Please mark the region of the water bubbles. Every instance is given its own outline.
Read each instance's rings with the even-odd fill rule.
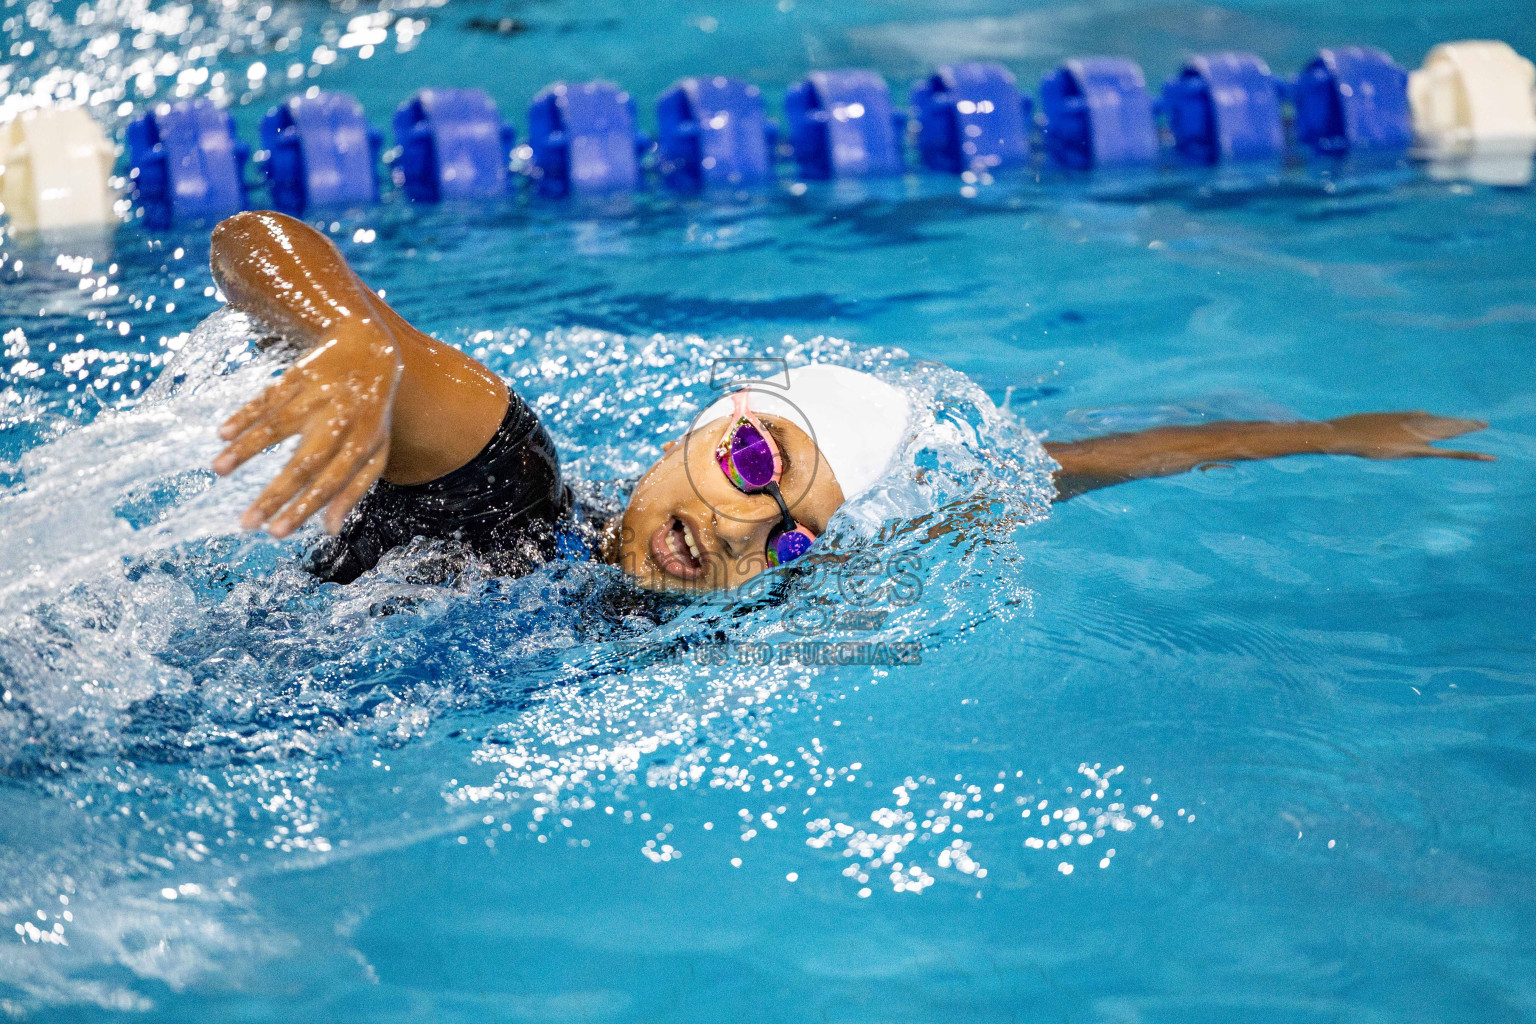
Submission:
[[[397,51],[412,49],[428,26],[428,19],[395,14],[387,1],[365,5],[371,9],[353,15],[342,34],[329,10],[226,2],[150,6],[125,0],[107,0],[89,5],[33,3],[28,18],[6,18],[0,31],[0,46],[8,37],[10,62],[0,76],[0,121],[30,107],[59,102],[87,105],[108,118],[124,119],[153,101],[206,95],[220,106],[264,100],[277,54],[305,52],[307,41],[314,40],[308,63],[296,63],[292,78],[316,77],[341,63],[348,52],[366,59],[395,31]]]

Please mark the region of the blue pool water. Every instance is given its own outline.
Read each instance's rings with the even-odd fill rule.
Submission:
[[[968,196],[949,178],[776,189],[754,196],[412,208],[396,200],[320,220],[367,280],[417,324],[478,354],[538,405],[573,471],[611,501],[695,410],[714,356],[818,354],[906,379],[930,418],[910,458],[925,474],[894,497],[910,515],[983,492],[994,497],[967,529],[924,544],[908,531],[877,550],[906,559],[869,602],[883,621],[825,620],[857,603],[826,580],[791,575],[774,596],[635,610],[609,568],[567,563],[520,580],[434,575],[431,552],[405,552],[352,588],[318,586],[296,566],[301,542],[278,544],[233,528],[262,471],[212,481],[213,425],[274,370],[237,320],[215,317],[204,229],[153,237],[127,225],[109,239],[4,237],[0,253],[0,417],[0,1012],[30,1020],[645,1021],[1482,1021],[1535,1019],[1536,537],[1535,198],[1531,190],[1444,179],[1405,164],[1215,176],[1187,173],[1001,180]],[[226,93],[246,136],[289,79],[356,92],[377,124],[417,84],[481,85],[515,118],[546,81],[610,76],[648,102],[682,74],[723,71],[761,83],[771,98],[811,66],[869,65],[899,86],[939,60],[998,59],[1028,82],[1072,52],[1124,52],[1160,81],[1189,50],[1251,48],[1288,73],[1325,42],[1373,42],[1410,67],[1440,40],[1493,36],[1536,54],[1530,11],[1495,3],[950,3],[452,3],[436,6],[103,3],[6,5],[5,105],[42,81],[97,95],[100,117],[119,128],[144,93]],[[1238,466],[1096,492],[1053,509],[1039,440],[1226,417],[1317,417],[1406,407],[1487,419],[1491,428],[1466,440],[1497,463],[1304,459]],[[756,662],[786,638],[916,646],[921,663],[871,667]],[[368,59],[339,42],[352,18],[388,32]],[[832,542],[868,552],[867,531],[849,515]],[[505,18],[525,26],[507,35],[467,27]]]

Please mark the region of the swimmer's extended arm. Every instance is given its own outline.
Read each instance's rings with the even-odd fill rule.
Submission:
[[[500,424],[509,400],[505,384],[477,361],[411,327],[360,281],[328,238],[306,224],[275,212],[241,213],[219,224],[212,234],[211,261],[214,277],[231,306],[256,318],[299,346],[304,355],[274,384],[232,416],[219,431],[230,446],[213,462],[215,471],[226,475],[263,449],[297,434],[302,437],[292,459],[242,516],[242,525],[253,529],[265,525],[274,536],[283,538],[324,507],[326,528],[336,533],[347,513],[380,475],[394,483],[413,484],[435,479],[469,462],[488,442]]]
[[[1145,478],[1174,475],[1204,465],[1306,454],[1352,455],[1376,460],[1430,457],[1493,461],[1492,456],[1476,452],[1434,448],[1430,443],[1486,428],[1484,421],[1443,417],[1416,411],[1358,414],[1325,421],[1266,422],[1234,421],[1156,428],[1071,442],[1046,442],[1043,447],[1061,467],[1054,475],[1059,502],[1091,490]],[[943,515],[918,518],[913,525],[927,528],[927,538],[931,540],[992,519],[992,499],[982,494],[947,508]]]
[[[1218,422],[1192,426],[1173,426],[1070,442],[1049,442],[1043,447],[1062,466],[1055,476],[1060,501],[1094,489],[1143,478],[1175,475],[1202,465],[1304,454],[1335,454],[1377,459],[1432,457],[1491,461],[1493,457],[1482,453],[1434,448],[1430,443],[1486,428],[1483,421],[1442,417],[1418,411],[1359,414],[1326,421],[1300,422]]]

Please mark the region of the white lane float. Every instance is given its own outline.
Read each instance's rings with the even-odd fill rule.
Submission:
[[[1471,40],[1439,44],[1429,51],[1421,68],[1410,75],[1408,88],[1415,132],[1432,177],[1444,179],[1465,178],[1486,183],[1516,186],[1528,184],[1532,178],[1532,157],[1536,150],[1536,66],[1502,41]]]
[[[42,107],[26,111],[0,127],[0,201],[14,231],[38,231],[116,226],[120,219],[114,209],[116,197],[109,183],[118,152],[101,128],[82,107]]]

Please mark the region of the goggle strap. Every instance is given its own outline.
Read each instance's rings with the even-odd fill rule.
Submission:
[[[763,488],[764,493],[768,493],[773,498],[781,513],[780,529],[784,532],[792,532],[800,526],[790,512],[781,494],[779,487],[776,482],[771,482]]]

